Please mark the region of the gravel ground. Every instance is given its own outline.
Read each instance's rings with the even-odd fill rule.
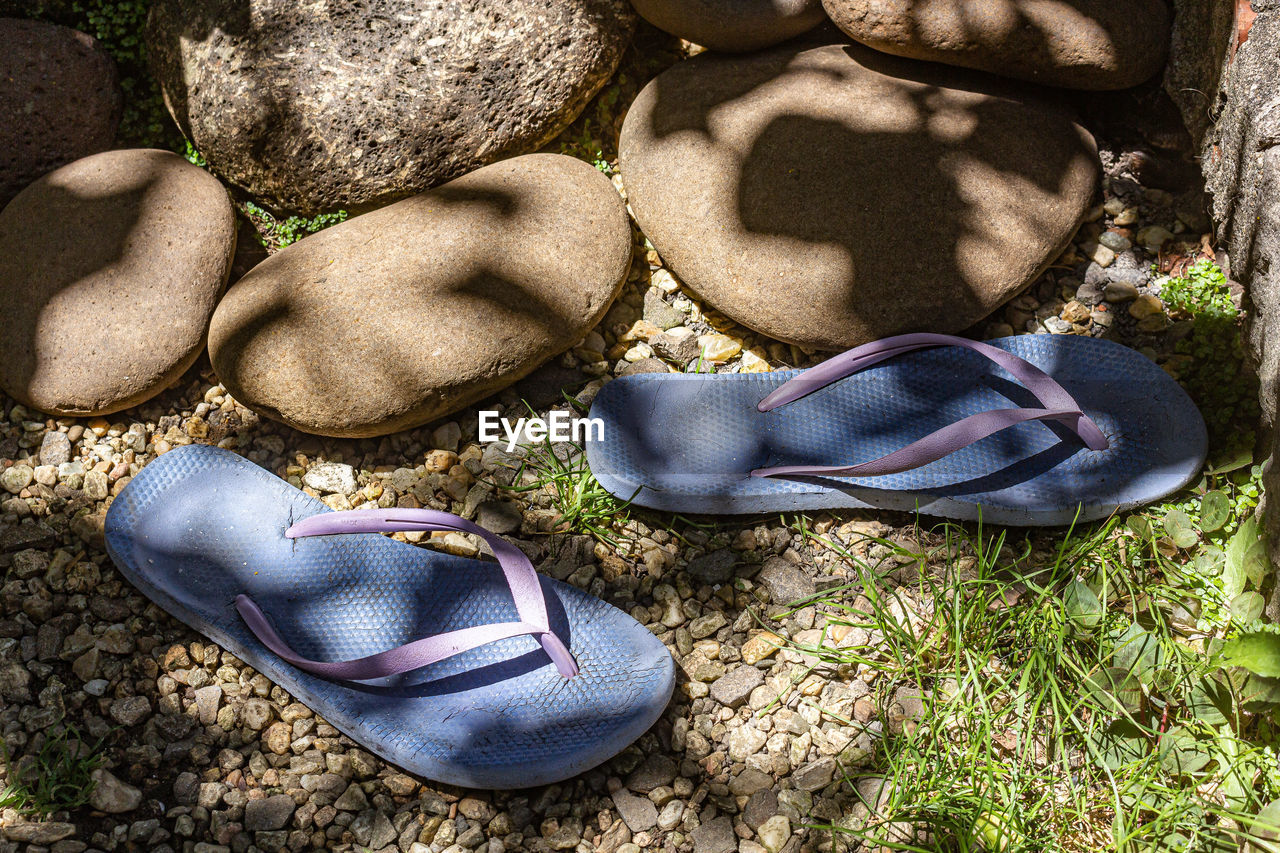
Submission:
[[[825,605],[788,609],[786,603],[847,582],[847,567],[833,552],[813,548],[776,517],[713,524],[637,514],[622,530],[618,548],[555,527],[557,514],[548,493],[506,491],[520,459],[476,441],[476,409],[429,427],[376,440],[329,440],[296,433],[242,408],[217,383],[205,361],[175,387],[141,407],[102,420],[47,419],[0,396],[0,726],[13,756],[29,755],[66,722],[103,744],[104,763],[90,806],[37,824],[0,812],[0,851],[138,850],[207,853],[322,849],[450,853],[561,850],[789,853],[850,849],[851,841],[814,825],[856,823],[866,815],[847,776],[867,764],[884,727],[908,725],[919,699],[872,668],[820,664],[785,645],[824,642]],[[514,792],[470,792],[413,778],[362,750],[264,676],[170,618],[121,579],[102,549],[102,520],[109,502],[150,459],[192,441],[232,448],[341,510],[366,504],[433,507],[462,514],[519,542],[541,571],[582,587],[633,614],[665,642],[680,665],[677,693],[663,719],[633,746],[601,767],[559,785]],[[1170,319],[1149,283],[1157,246],[1174,234],[1197,247],[1208,224],[1195,206],[1196,195],[1141,187],[1131,151],[1104,150],[1107,173],[1100,202],[1058,265],[972,334],[988,337],[1024,332],[1104,335],[1137,347],[1178,373],[1178,357],[1168,355],[1187,325]],[[717,371],[760,371],[815,363],[814,354],[760,338],[697,304],[637,231],[635,262],[623,297],[580,346],[480,408],[522,410],[521,398],[545,414],[568,382],[584,403],[612,375],[641,370],[684,368],[702,352]],[[875,562],[892,559],[891,549],[865,542],[870,534],[908,543],[920,538],[905,515],[848,513],[813,517],[813,526]],[[464,555],[478,553],[475,540],[454,534],[397,536]],[[866,638],[846,629],[826,633],[827,644],[860,645]],[[934,602],[922,599],[908,618],[927,616]]]

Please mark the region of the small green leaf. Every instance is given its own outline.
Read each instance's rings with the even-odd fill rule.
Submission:
[[[1091,732],[1089,737],[1097,761],[1114,772],[1125,766],[1144,760],[1149,751],[1149,744],[1145,735],[1141,729],[1128,720],[1117,720],[1104,729],[1098,729]]]
[[[1159,741],[1158,750],[1162,767],[1167,771],[1179,775],[1189,775],[1202,769],[1210,762],[1212,755],[1197,740],[1191,733],[1180,727],[1174,727],[1162,735]]]
[[[1230,691],[1227,686],[1211,678],[1206,677],[1193,686],[1186,703],[1186,709],[1198,722],[1212,726],[1220,725],[1228,721],[1232,703]]]
[[[1242,521],[1238,529],[1231,539],[1226,550],[1226,573],[1231,577],[1240,576],[1250,581],[1256,586],[1260,586],[1269,570],[1265,544],[1257,520],[1251,517]],[[1228,588],[1226,592],[1230,599],[1244,589],[1242,585],[1240,590]]]
[[[983,812],[974,823],[973,830],[973,835],[981,840],[983,848],[990,853],[1003,853],[1012,846],[1021,844],[1023,839],[1005,815],[989,812]]]
[[[1247,449],[1239,451],[1233,456],[1227,458],[1210,469],[1208,473],[1214,475],[1231,472],[1249,466],[1252,461],[1252,451]]]
[[[1106,712],[1115,714],[1136,712],[1140,708],[1143,696],[1140,681],[1126,669],[1112,666],[1103,668],[1086,677],[1085,685]]]
[[[1137,536],[1140,540],[1147,541],[1153,538],[1153,532],[1152,527],[1148,519],[1143,516],[1133,516],[1128,519],[1127,524],[1128,529]]]
[[[1068,617],[1081,627],[1088,629],[1096,628],[1103,618],[1103,608],[1097,596],[1088,585],[1079,580],[1075,580],[1064,590],[1064,606]]]
[[[1120,635],[1114,638],[1114,648],[1111,661],[1112,665],[1136,676],[1144,683],[1150,684],[1154,673],[1163,665],[1165,655],[1156,637],[1135,623],[1131,623]]]
[[[1253,819],[1247,822],[1251,836],[1244,848],[1245,853],[1280,853],[1280,826],[1280,801],[1273,801],[1262,808]]]
[[[1255,674],[1268,678],[1280,678],[1280,634],[1265,632],[1247,632],[1235,637],[1224,645],[1221,655],[1224,666],[1240,666]]]
[[[1225,553],[1218,547],[1211,545],[1204,545],[1192,560],[1191,567],[1199,577],[1214,577],[1222,574],[1225,564]]]
[[[1225,493],[1219,490],[1215,490],[1207,493],[1201,500],[1201,529],[1207,533],[1219,530],[1230,520],[1231,510],[1231,504]]]
[[[1241,623],[1248,623],[1252,622],[1260,617],[1265,607],[1265,601],[1262,595],[1255,591],[1246,591],[1234,597],[1229,604],[1232,618]]]
[[[1199,537],[1189,516],[1183,510],[1175,509],[1168,512],[1163,522],[1163,527],[1166,535],[1178,548],[1185,549],[1192,547],[1199,542]]]
[[[1242,708],[1251,713],[1258,713],[1267,711],[1276,707],[1280,702],[1280,680],[1250,674],[1240,687],[1239,694]]]

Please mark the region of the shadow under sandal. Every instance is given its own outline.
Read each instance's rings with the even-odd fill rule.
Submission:
[[[919,333],[886,338],[851,350],[808,370],[755,374],[638,374],[605,384],[594,400],[589,416],[603,420],[604,440],[586,444],[589,467],[605,489],[640,506],[683,513],[756,513],[833,508],[879,508],[1008,525],[1060,525],[1096,519],[1159,499],[1184,487],[1200,473],[1208,449],[1204,419],[1183,389],[1156,364],[1130,348],[1104,340],[1068,335],[1023,335],[983,343],[946,335]]]
[[[592,768],[624,749],[655,722],[671,698],[674,670],[670,654],[657,638],[627,614],[573,587],[539,575],[517,547],[457,516],[427,509],[329,511],[325,505],[234,453],[193,444],[173,450],[146,466],[112,503],[106,519],[107,551],[126,578],[165,610],[261,672],[364,747],[407,770],[437,781],[473,788],[516,788],[553,783]],[[392,540],[379,531],[462,531],[484,538],[498,559],[496,564],[423,549]]]

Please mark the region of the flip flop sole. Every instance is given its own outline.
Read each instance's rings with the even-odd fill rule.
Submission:
[[[1060,425],[1037,422],[1016,425],[919,469],[876,477],[751,478],[752,469],[785,465],[836,466],[878,458],[968,415],[994,409],[1038,406],[1036,399],[1007,373],[974,351],[952,347],[917,351],[883,362],[767,414],[756,411],[757,402],[801,371],[719,375],[635,375],[610,381],[596,396],[589,415],[604,422],[604,440],[587,443],[587,460],[594,475],[607,491],[646,507],[682,513],[757,513],[838,508],[879,508],[1008,525],[1060,525],[1099,518],[1150,502],[1182,488],[1200,473],[1208,447],[1203,418],[1183,389],[1158,366],[1132,349],[1103,340],[1073,336],[1023,335],[987,342],[1039,366],[1070,392],[1110,439],[1108,450],[1090,451]]]
[[[582,671],[574,679],[562,679],[533,636],[520,636],[489,644],[405,675],[369,683],[334,682],[308,674],[275,657],[251,633],[234,608],[236,594],[250,594],[299,654],[324,661],[358,658],[432,634],[518,618],[507,583],[497,565],[413,547],[373,533],[287,540],[283,532],[293,523],[329,508],[261,468],[227,451],[193,444],[171,451],[145,467],[112,504],[105,523],[108,552],[126,578],[165,610],[270,678],[362,746],[409,771],[437,781],[473,788],[521,788],[563,780],[607,760],[644,733],[665,709],[675,684],[672,656],[651,632],[616,608],[567,584],[540,577],[553,629],[566,641]]]

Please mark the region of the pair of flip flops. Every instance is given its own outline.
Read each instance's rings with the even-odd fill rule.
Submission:
[[[544,784],[572,776],[611,757],[655,723],[673,690],[673,663],[664,646],[638,622],[596,598],[536,573],[521,550],[459,517],[424,509],[335,511],[233,453],[199,445],[171,451],[143,469],[113,503],[106,519],[107,549],[124,575],[151,599],[276,682],[369,750],[422,776],[468,787],[507,788]],[[1161,369],[1132,350],[1102,341],[1075,337],[1025,336],[980,343],[938,335],[907,335],[858,348],[808,371],[746,375],[633,376],[616,380],[600,390],[590,415],[605,421],[605,440],[588,444],[588,462],[604,487],[641,505],[682,512],[733,513],[841,507],[886,507],[1008,524],[1062,524],[1091,519],[1157,499],[1180,488],[1199,472],[1206,453],[1205,425],[1191,400]],[[418,549],[377,534],[394,531],[457,530],[485,538],[498,561],[494,564]]]
[[[595,397],[589,416],[603,421],[603,440],[587,443],[587,458],[594,476],[607,490],[640,506],[682,513],[760,513],[842,508],[881,508],[1006,525],[1062,525],[1097,519],[1157,500],[1182,488],[1201,472],[1207,449],[1206,425],[1193,402],[1172,378],[1137,351],[1104,340],[1066,335],[1024,335],[981,343],[951,336],[921,333],[889,338],[860,347],[805,371],[719,375],[635,375],[610,381]]]

